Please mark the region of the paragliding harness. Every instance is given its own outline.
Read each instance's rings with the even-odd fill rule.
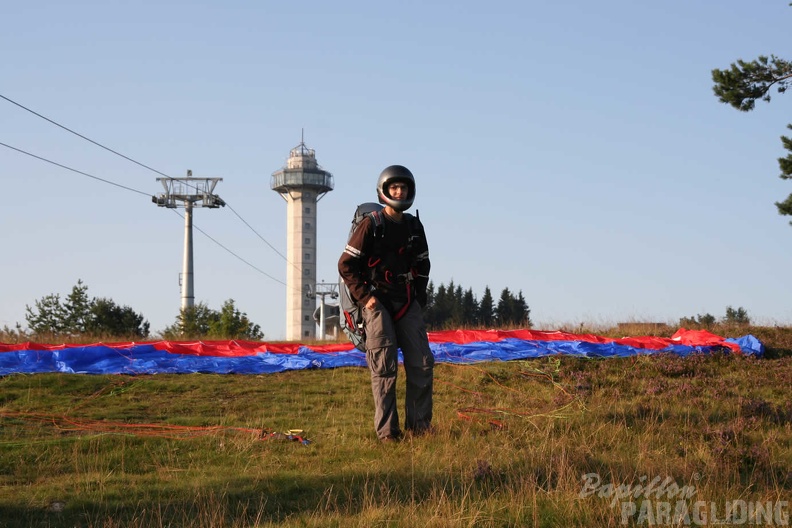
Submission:
[[[339,282],[340,325],[342,330],[357,349],[366,352],[365,342],[366,339],[362,309],[352,296],[344,281],[340,277]],[[376,247],[384,235],[383,212],[383,206],[377,203],[368,202],[359,205],[355,212],[348,238],[349,240],[359,224],[367,217],[371,219]],[[415,263],[414,260],[411,264],[411,271],[399,277],[389,277],[390,271],[385,271],[385,281],[397,280],[406,284],[407,294],[407,302],[396,313],[392,313],[393,320],[397,321],[405,314],[413,300],[412,281],[416,273],[413,268]],[[417,238],[419,217],[404,213],[410,233],[406,250],[411,252],[413,242]],[[370,256],[366,265],[369,271],[368,283],[373,276],[375,266],[380,261],[375,248],[374,255]]]

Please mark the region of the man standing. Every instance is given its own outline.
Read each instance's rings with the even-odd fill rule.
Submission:
[[[370,373],[375,406],[375,427],[378,438],[385,443],[401,437],[395,390],[398,362],[397,350],[401,347],[406,375],[405,429],[415,434],[425,433],[431,426],[434,358],[430,349],[421,307],[425,306],[430,265],[427,242],[423,226],[417,217],[404,212],[412,206],[416,193],[415,181],[411,171],[400,165],[392,165],[383,170],[377,182],[378,200],[385,208],[366,217],[358,224],[338,262],[339,272],[352,297],[362,309],[366,339],[366,355]]]

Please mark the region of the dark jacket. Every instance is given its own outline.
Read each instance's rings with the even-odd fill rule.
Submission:
[[[345,249],[338,262],[339,272],[354,299],[358,304],[365,305],[372,295],[387,306],[402,305],[409,301],[417,300],[421,306],[425,306],[430,265],[427,240],[424,229],[419,219],[405,212],[401,221],[397,222],[384,213],[376,213],[381,215],[381,225],[376,226],[369,215],[363,219],[351,236]]]

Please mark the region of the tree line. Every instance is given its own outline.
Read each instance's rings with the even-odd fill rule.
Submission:
[[[447,284],[440,283],[437,287],[430,280],[427,290],[427,305],[424,313],[427,327],[433,330],[466,327],[531,327],[530,310],[521,290],[516,295],[507,287],[503,289],[497,302],[493,298],[490,288],[486,286],[480,301],[474,294],[471,288],[464,289],[452,280]]]
[[[132,338],[145,338],[149,336],[150,325],[143,316],[127,306],[119,306],[109,298],[89,298],[87,293],[88,287],[80,279],[62,302],[59,294],[49,294],[34,302],[34,307],[26,306],[26,319],[29,329],[34,335],[59,337],[64,336],[94,335],[121,336]]]
[[[726,309],[725,316],[719,320],[713,315],[709,313],[703,314],[697,314],[696,316],[684,317],[679,320],[679,326],[685,328],[709,328],[719,323],[731,326],[745,326],[749,325],[751,321],[747,311],[742,307],[734,308],[729,305]]]
[[[108,298],[91,298],[88,294],[88,286],[79,280],[68,295],[62,300],[60,294],[53,293],[36,300],[33,307],[26,305],[26,321],[29,329],[25,332],[18,323],[16,331],[4,327],[5,334],[29,335],[50,338],[78,337],[83,336],[133,339],[147,339],[150,335],[150,324],[142,314],[135,312],[130,306],[120,306]],[[232,298],[224,302],[220,310],[213,310],[203,302],[185,310],[180,310],[174,323],[162,332],[162,338],[173,339],[186,336],[193,338],[261,340],[264,336],[259,326],[248,319],[247,315],[236,307]]]
[[[27,330],[23,331],[18,323],[15,331],[5,327],[4,333],[27,337],[59,338],[84,336],[135,339],[147,339],[150,335],[150,325],[143,315],[126,306],[120,306],[109,298],[88,296],[88,286],[80,280],[62,300],[59,294],[49,294],[35,301],[33,307],[26,305]],[[480,300],[471,289],[451,281],[447,284],[430,282],[427,289],[427,305],[423,308],[427,327],[433,330],[460,328],[528,328],[532,326],[529,307],[520,289],[516,295],[507,287],[502,290],[496,303],[490,288],[486,286]],[[178,313],[174,323],[160,333],[164,339],[176,339],[186,336],[193,338],[263,340],[264,336],[259,325],[252,322],[247,315],[236,307],[233,299],[227,299],[219,310],[213,310],[203,302]],[[724,317],[718,318],[708,313],[679,319],[679,326],[689,328],[708,328],[720,323],[730,325],[749,325],[751,321],[744,307],[735,308],[728,306]]]
[[[24,331],[18,322],[14,331],[5,326],[3,332],[21,337],[64,338],[85,336],[122,338],[132,340],[150,338],[150,324],[145,317],[128,306],[121,306],[107,298],[89,297],[87,285],[79,281],[63,299],[59,293],[52,293],[34,301],[33,306],[26,305],[26,320],[28,328]],[[465,289],[452,280],[447,284],[430,282],[427,291],[427,305],[424,310],[427,326],[432,329],[442,329],[468,327],[531,327],[530,310],[521,290],[515,295],[508,287],[503,289],[496,303],[488,285],[480,300],[470,288]],[[186,336],[193,338],[263,340],[264,336],[259,325],[252,322],[247,315],[236,307],[233,299],[228,299],[219,310],[212,309],[202,302],[177,314],[174,323],[159,333],[165,339],[176,339]]]

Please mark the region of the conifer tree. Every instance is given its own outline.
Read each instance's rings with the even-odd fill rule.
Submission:
[[[514,301],[514,323],[519,326],[530,328],[532,325],[530,318],[530,310],[521,290],[520,290],[517,297]]]
[[[730,306],[726,307],[726,314],[723,320],[724,323],[729,324],[742,325],[746,325],[750,324],[750,319],[746,310],[742,307],[735,309]]]
[[[35,334],[45,334],[58,335],[65,331],[67,323],[67,313],[62,303],[61,303],[59,294],[51,294],[34,301],[35,308],[26,305],[26,319],[29,329]]]
[[[88,288],[79,278],[77,284],[73,287],[71,292],[66,298],[64,305],[64,309],[66,313],[66,320],[64,321],[65,331],[70,334],[77,335],[85,333],[87,329],[93,325],[92,302],[87,293]]]
[[[433,306],[435,299],[434,283],[430,280],[428,284],[426,289],[427,293],[426,306],[423,308],[429,309]]]
[[[443,328],[449,321],[451,314],[451,306],[453,299],[445,285],[441,284],[438,287],[434,305],[434,328]]]
[[[451,307],[450,324],[454,327],[458,327],[464,324],[463,295],[463,291],[461,285],[456,285],[453,291],[453,301]]]
[[[512,295],[508,287],[505,287],[502,291],[496,309],[496,314],[498,325],[502,327],[513,323],[514,308],[513,304],[514,304]]]
[[[462,323],[467,326],[474,326],[478,324],[478,319],[477,315],[478,311],[478,304],[476,298],[473,293],[472,288],[468,288],[464,293],[462,300]]]
[[[712,70],[713,92],[720,101],[741,111],[746,112],[754,110],[756,100],[771,101],[771,91],[774,87],[778,93],[783,95],[792,81],[792,62],[770,54],[770,57],[761,56],[750,62],[741,59],[731,64],[729,69],[722,70],[716,69]],[[792,138],[781,136],[782,145],[788,152],[786,156],[778,159],[781,171],[780,178],[785,180],[792,179]],[[780,215],[792,215],[792,192],[784,201],[775,203]],[[787,129],[792,129],[792,125],[787,125]]]
[[[479,306],[478,315],[478,319],[481,324],[486,327],[490,327],[493,326],[494,310],[494,301],[489,286],[486,286]]]
[[[185,337],[207,337],[215,339],[236,339],[259,340],[264,337],[259,326],[253,323],[248,319],[247,314],[240,311],[235,307],[233,299],[228,299],[223,305],[220,311],[212,310],[206,303],[200,302],[192,307],[180,311],[174,324],[166,328],[163,332],[163,336],[169,339]]]
[[[259,325],[253,323],[248,319],[247,314],[242,312],[235,307],[233,298],[225,301],[215,320],[210,323],[209,337],[220,339],[235,339],[258,340],[262,339],[263,335]]]
[[[120,307],[111,300],[104,298],[89,298],[87,285],[80,279],[62,303],[58,294],[52,294],[35,301],[35,309],[26,305],[26,318],[29,329],[35,334],[66,335],[77,336],[87,334],[95,336],[138,337],[147,337],[149,333],[149,324],[142,315],[138,314],[128,306]]]
[[[136,313],[130,306],[120,306],[110,299],[106,298],[94,298],[91,303],[91,321],[86,329],[88,333],[95,335],[107,335],[128,338],[145,338],[149,336],[150,326],[149,322],[145,320],[143,315]]]

